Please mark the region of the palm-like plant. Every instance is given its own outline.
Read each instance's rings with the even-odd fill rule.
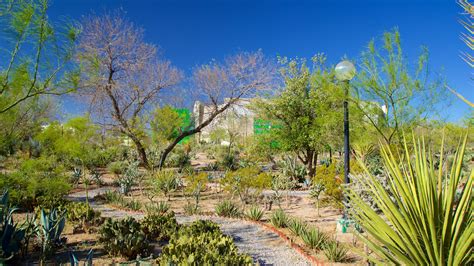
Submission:
[[[356,191],[349,189],[347,191],[353,206],[350,210],[352,216],[366,231],[367,235],[359,235],[362,239],[375,254],[386,263],[425,265],[466,265],[473,262],[472,248],[474,227],[472,222],[473,176],[472,169],[469,176],[462,176],[461,169],[467,138],[464,138],[455,155],[452,165],[443,167],[443,151],[441,147],[439,170],[435,164],[435,158],[422,142],[413,140],[413,148],[409,149],[406,140],[403,155],[396,157],[389,147],[382,147],[381,151],[384,161],[384,166],[387,172],[390,193],[386,191],[380,182],[366,169],[365,174],[360,180],[380,209],[381,215],[375,211],[366,203]]]

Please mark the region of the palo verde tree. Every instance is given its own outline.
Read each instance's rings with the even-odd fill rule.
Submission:
[[[21,0],[17,1],[0,1],[0,20],[5,30],[2,34],[0,43],[4,45],[3,49],[10,52],[0,53],[0,116],[27,100],[44,95],[59,95],[70,92],[74,87],[71,81],[75,81],[77,72],[70,67],[66,68],[70,62],[75,41],[79,30],[70,24],[65,28],[54,27],[52,22],[48,18],[47,13],[49,6],[49,1]]]
[[[71,64],[72,54],[79,29],[72,23],[64,23],[65,27],[57,27],[48,17],[49,0],[19,0],[17,1],[0,1],[0,23],[2,27],[0,34],[0,85],[0,122],[2,126],[0,130],[0,153],[11,154],[23,143],[29,140],[39,129],[40,124],[50,117],[54,106],[51,95],[61,95],[75,90],[77,78],[77,71]]]
[[[444,80],[438,76],[433,76],[428,67],[428,50],[424,46],[415,65],[410,63],[403,52],[399,31],[395,30],[384,33],[380,44],[374,40],[369,42],[367,50],[362,53],[362,58],[359,64],[359,71],[355,81],[356,95],[353,102],[364,115],[369,124],[374,127],[383,141],[388,144],[401,141],[401,131],[427,118],[434,113],[439,106],[441,97],[444,93]]]
[[[325,56],[321,54],[312,58],[313,66],[309,66],[305,60],[289,60],[285,58],[279,59],[282,64],[281,73],[284,79],[284,86],[280,93],[269,99],[259,100],[255,107],[260,117],[267,119],[281,126],[273,128],[275,139],[282,150],[296,153],[299,159],[306,167],[309,176],[314,176],[318,155],[329,143],[326,139],[342,139],[342,129],[342,89],[334,81],[334,74],[332,70],[324,67]]]
[[[76,57],[82,67],[82,73],[80,94],[86,98],[93,112],[103,119],[104,125],[117,131],[129,138],[135,145],[142,164],[149,168],[146,150],[143,140],[145,134],[143,116],[147,112],[147,107],[157,100],[159,92],[164,89],[173,87],[180,82],[182,76],[180,71],[171,65],[169,61],[158,59],[157,54],[157,48],[153,45],[143,41],[143,30],[125,19],[123,13],[117,12],[115,13],[107,13],[100,16],[89,16],[83,20],[83,32],[80,37]]]
[[[260,92],[268,90],[274,82],[274,68],[272,62],[266,59],[261,51],[256,52],[242,52],[225,59],[224,63],[220,63],[215,61],[201,66],[195,69],[193,75],[193,89],[201,94],[200,97],[209,108],[202,121],[193,128],[187,129],[178,129],[178,133],[176,137],[162,152],[159,167],[163,166],[168,155],[180,141],[187,137],[197,133],[207,126],[218,116],[236,104],[242,97],[250,97]]]

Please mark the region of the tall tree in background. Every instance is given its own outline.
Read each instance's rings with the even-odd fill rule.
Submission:
[[[354,101],[356,105],[370,123],[376,130],[385,143],[390,144],[400,140],[402,130],[434,113],[444,91],[444,81],[440,78],[432,75],[428,67],[428,50],[424,47],[415,65],[411,64],[404,55],[398,30],[384,33],[380,43],[374,40],[370,41],[367,49],[362,55],[362,59],[359,65],[360,70],[356,80],[357,96]],[[380,114],[383,109],[384,115]]]
[[[337,139],[342,140],[342,131],[342,101],[343,93],[341,88],[334,83],[334,72],[324,67],[325,55],[318,55],[313,58],[314,68],[309,67],[305,61],[280,59],[282,64],[281,73],[284,79],[284,87],[280,94],[272,98],[261,100],[256,104],[257,112],[262,118],[271,120],[280,126],[273,128],[277,142],[284,151],[295,152],[300,160],[307,167],[307,172],[310,177],[314,176],[319,153],[326,149],[327,145],[335,144],[329,143],[328,139]]]
[[[77,58],[81,65],[83,73],[81,81],[80,94],[86,97],[93,112],[105,121],[105,125],[127,136],[135,145],[142,164],[147,167],[149,166],[147,155],[143,139],[145,135],[142,118],[149,105],[157,100],[159,92],[166,88],[172,88],[181,81],[182,74],[177,68],[173,67],[169,61],[161,60],[157,57],[157,49],[154,45],[144,42],[142,29],[137,27],[125,19],[123,13],[117,12],[112,14],[108,13],[100,16],[90,16],[83,20],[83,32],[79,39]]]
[[[176,138],[163,150],[160,161],[160,166],[162,168],[168,155],[181,140],[188,136],[194,135],[210,124],[217,116],[236,104],[242,97],[249,97],[259,92],[270,89],[273,83],[274,77],[274,71],[273,64],[265,58],[262,51],[252,53],[248,52],[243,52],[228,58],[222,64],[214,61],[209,64],[203,65],[194,70],[193,77],[193,89],[197,91],[201,94],[199,99],[204,99],[204,103],[209,104],[208,113],[206,113],[204,119],[193,128],[184,130],[180,129]]]

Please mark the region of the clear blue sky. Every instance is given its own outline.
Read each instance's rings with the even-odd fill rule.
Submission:
[[[447,82],[469,99],[474,101],[472,70],[459,57],[460,51],[466,51],[466,47],[459,38],[462,27],[458,22],[461,10],[454,0],[423,0],[335,1],[326,0],[302,1],[279,0],[257,1],[228,1],[222,0],[202,1],[117,0],[54,0],[49,14],[53,20],[68,17],[76,20],[92,12],[99,14],[105,10],[123,8],[131,21],[144,28],[146,40],[160,46],[165,57],[188,74],[194,66],[205,63],[214,58],[220,59],[239,50],[250,51],[261,49],[268,56],[310,57],[316,53],[323,52],[328,56],[329,63],[334,64],[344,55],[356,60],[371,38],[379,36],[385,31],[397,26],[401,33],[404,49],[409,60],[415,61],[421,45],[427,45],[431,53],[431,69],[443,73],[447,78]],[[468,106],[459,100],[446,111],[451,121],[457,121],[469,111]],[[75,113],[84,110],[68,101],[63,104],[67,111]]]

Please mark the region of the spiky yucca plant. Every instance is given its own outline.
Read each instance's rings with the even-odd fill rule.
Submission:
[[[356,191],[349,189],[347,191],[353,207],[349,210],[352,216],[365,230],[367,234],[360,234],[361,238],[379,258],[369,258],[373,260],[381,259],[386,263],[413,265],[467,265],[473,263],[473,256],[472,252],[474,227],[472,219],[473,211],[472,207],[473,193],[473,170],[466,176],[462,176],[461,166],[468,138],[464,138],[456,153],[452,164],[442,168],[444,160],[442,147],[440,153],[440,166],[438,170],[435,165],[436,159],[426,147],[423,141],[413,141],[413,148],[409,149],[406,140],[402,155],[397,156],[387,147],[382,147],[381,151],[392,197],[366,168],[365,175],[360,180],[380,209],[381,214],[377,213],[366,203]]]

